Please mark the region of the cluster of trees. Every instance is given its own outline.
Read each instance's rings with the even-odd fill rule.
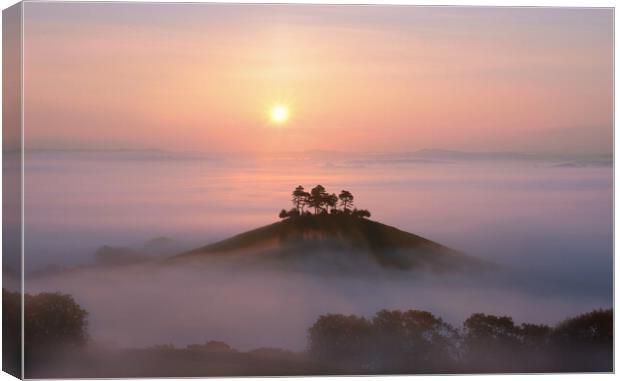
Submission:
[[[337,365],[346,373],[442,373],[491,372],[530,372],[613,371],[613,310],[597,310],[565,320],[554,327],[525,323],[518,326],[510,317],[487,315],[478,313],[471,315],[458,330],[429,312],[412,310],[402,312],[383,310],[370,319],[353,315],[322,315],[309,330],[309,353],[319,361]]]
[[[318,185],[311,189],[310,192],[305,191],[303,186],[300,185],[292,191],[292,202],[294,207],[288,211],[283,208],[278,216],[281,218],[295,218],[303,215],[336,214],[344,214],[362,218],[369,218],[371,215],[368,210],[354,208],[354,195],[349,191],[343,190],[337,195],[334,193],[328,193],[322,185]]]

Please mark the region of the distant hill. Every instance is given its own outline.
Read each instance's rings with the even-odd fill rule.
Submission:
[[[436,271],[450,271],[482,268],[486,266],[482,261],[424,238],[375,221],[343,214],[333,215],[308,215],[287,219],[243,233],[222,241],[201,247],[172,257],[168,262],[176,262],[193,259],[222,258],[238,259],[257,263],[276,262],[303,269],[310,270],[316,266],[321,266],[323,270],[328,266],[336,270],[352,270],[373,267],[387,268],[404,270],[421,269]]]

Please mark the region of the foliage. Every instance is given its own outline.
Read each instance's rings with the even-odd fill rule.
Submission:
[[[296,209],[294,208],[288,211],[287,211],[284,209],[281,210],[279,214],[279,218],[283,219],[290,218],[300,217],[300,212]]]
[[[322,315],[309,330],[309,353],[319,360],[339,365],[347,372],[365,371],[374,373],[511,372],[590,371],[611,371],[613,363],[613,318],[611,310],[598,310],[566,320],[555,327],[525,323],[518,325],[509,316],[498,316],[475,313],[466,320],[461,328],[457,329],[426,311],[411,310],[407,311],[381,310],[370,320],[352,315]]]
[[[464,323],[465,339],[465,343],[470,349],[476,347],[483,347],[490,348],[499,345],[503,347],[518,345],[520,332],[518,327],[514,323],[511,317],[503,316],[486,315],[481,313],[475,313],[468,318]]]
[[[364,369],[369,366],[369,352],[371,341],[372,324],[365,318],[352,315],[332,314],[320,316],[316,323],[309,330],[309,350],[319,361],[328,362],[336,362],[345,363],[350,367],[354,367]]]
[[[299,185],[292,193],[292,201],[296,209],[299,213],[303,213],[305,207],[308,203],[310,198],[310,194],[304,190],[303,186]]]
[[[84,344],[87,339],[87,312],[78,305],[70,295],[58,293],[42,293],[35,295],[25,294],[25,348],[37,348],[60,345],[77,345]]]
[[[370,212],[368,210],[362,209],[354,209],[351,213],[352,216],[362,218],[370,218],[371,216]]]
[[[452,350],[451,345],[458,335],[455,329],[430,313],[425,311],[410,310],[406,312],[382,310],[370,320],[352,315],[347,316],[338,314],[322,315],[309,330],[309,352],[321,361],[336,361],[357,371],[383,372],[395,369],[410,372],[422,372],[444,367],[457,356]]]
[[[552,338],[554,342],[559,345],[568,345],[603,346],[611,345],[613,342],[613,313],[611,309],[605,310],[597,310],[571,318],[565,320],[558,325],[554,331]]]
[[[451,349],[451,344],[458,336],[456,329],[427,311],[411,310],[403,312],[397,311],[382,310],[377,313],[373,319],[373,323],[376,347],[382,355],[383,359],[380,370],[389,369],[407,364],[405,370],[409,372],[422,371],[432,369],[438,369],[456,358],[456,353]],[[416,358],[415,362],[408,360]]]
[[[346,190],[342,190],[338,197],[340,201],[340,204],[345,212],[349,210],[353,207],[353,203],[354,197],[351,192],[350,192]]]
[[[70,295],[58,293],[41,293],[36,295],[24,294],[24,354],[27,374],[32,370],[32,366],[49,361],[55,356],[66,350],[79,347],[86,343],[88,338],[87,329],[87,312],[78,305]],[[10,343],[12,349],[3,351],[3,360],[12,366],[15,361],[20,359],[14,353],[21,353],[21,294],[3,289],[3,331],[5,335],[5,344]]]
[[[305,208],[307,207],[313,210],[314,215],[329,214],[333,215],[340,214],[349,214],[358,218],[370,218],[371,215],[369,211],[364,209],[352,209],[354,197],[352,193],[346,190],[342,190],[339,195],[332,193],[328,193],[323,185],[318,185],[311,189],[310,192],[306,192],[303,186],[299,185],[293,190],[291,200],[293,204],[294,208],[289,211],[282,209],[279,214],[279,218],[283,219],[299,217],[307,214]],[[339,205],[342,209],[338,209]]]

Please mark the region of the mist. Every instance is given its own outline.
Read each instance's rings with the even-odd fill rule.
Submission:
[[[123,267],[80,269],[56,275],[28,280],[27,291],[34,293],[54,289],[71,294],[89,313],[89,331],[94,342],[123,347],[141,347],[162,344],[181,346],[221,339],[240,351],[264,347],[275,347],[299,351],[305,349],[307,330],[320,315],[330,313],[352,314],[370,316],[382,309],[414,309],[430,311],[458,327],[470,314],[477,312],[512,316],[516,321],[553,324],[568,316],[611,305],[611,297],[581,290],[569,283],[513,270],[500,269],[491,274],[438,274],[416,271],[386,270],[368,262],[354,273],[343,271],[338,273],[328,267],[321,269],[287,271],[269,266],[258,266],[225,259],[204,259],[171,265],[157,263],[139,264]]]
[[[474,311],[509,316],[520,322],[553,324],[568,316],[612,305],[612,168],[598,158],[482,157],[470,158],[416,154],[394,156],[316,152],[265,157],[249,155],[226,156],[129,151],[120,155],[103,152],[40,152],[27,155],[26,200],[26,274],[51,265],[82,266],[56,275],[26,277],[26,292],[57,291],[71,294],[89,313],[89,333],[94,341],[124,347],[140,347],[161,344],[186,345],[219,339],[242,351],[265,346],[299,350],[305,349],[307,330],[321,314],[339,313],[371,316],[382,308],[427,310],[457,326]],[[149,263],[110,267],[95,267],[94,252],[103,245],[138,247],[155,236],[173,237],[184,248],[193,248],[276,221],[279,209],[289,207],[290,189],[297,185],[311,186],[320,183],[332,190],[349,189],[355,192],[356,204],[373,212],[373,219],[495,263],[502,269],[482,277],[377,269],[368,264],[363,276],[319,268],[284,271],[278,268],[250,266],[233,261],[209,260],[184,266]]]

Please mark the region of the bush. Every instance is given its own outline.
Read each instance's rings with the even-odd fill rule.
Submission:
[[[550,343],[551,349],[555,354],[555,360],[559,369],[576,372],[609,371],[613,370],[613,312],[610,308],[606,310],[597,310],[571,318],[565,320],[556,326],[551,334]]]
[[[42,293],[35,295],[25,294],[25,348],[37,348],[60,345],[77,345],[85,343],[87,336],[87,312],[78,305],[70,295],[55,293]]]
[[[368,368],[369,364],[368,351],[369,353],[372,326],[370,322],[365,318],[352,315],[331,314],[329,315],[322,315],[309,330],[309,352],[317,359],[321,361],[341,363],[351,368],[358,370],[362,370]]]
[[[309,351],[316,359],[345,366],[354,371],[383,372],[422,372],[445,371],[456,358],[452,342],[457,339],[457,331],[449,325],[428,312],[412,310],[406,312],[382,310],[370,320],[352,315],[322,315],[309,330]]]

